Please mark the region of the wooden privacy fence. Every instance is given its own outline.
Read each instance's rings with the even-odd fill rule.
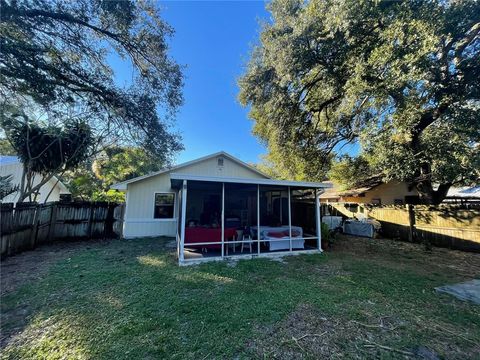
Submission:
[[[13,203],[1,204],[0,232],[1,242],[1,256],[6,257],[28,249],[32,249],[39,245],[61,240],[78,240],[94,238],[108,238],[121,237],[121,231],[123,223],[123,205],[113,203],[89,202],[75,202],[71,203],[59,202],[45,204],[27,203],[18,203],[15,207]]]
[[[464,205],[442,205],[436,206],[414,205],[395,206],[391,205],[377,206],[366,204],[358,204],[356,211],[352,212],[352,208],[340,203],[329,203],[330,207],[335,213],[350,217],[362,213],[366,216],[380,221],[382,225],[382,235],[389,238],[394,238],[408,241],[429,243],[436,246],[462,250],[480,252],[480,205],[476,204]]]

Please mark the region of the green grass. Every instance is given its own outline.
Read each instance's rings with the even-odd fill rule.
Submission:
[[[477,255],[461,255],[467,263],[464,267],[450,268],[449,262],[458,262],[458,252],[442,251],[426,254],[416,247],[385,241],[339,240],[332,251],[321,255],[304,255],[285,258],[284,262],[261,259],[239,261],[235,266],[226,262],[214,262],[197,266],[179,267],[172,252],[164,247],[165,239],[143,239],[132,241],[113,241],[106,245],[94,245],[54,264],[41,280],[25,284],[2,299],[2,334],[12,334],[2,352],[1,358],[93,358],[116,359],[175,358],[179,359],[226,358],[315,358],[322,354],[334,357],[352,358],[360,357],[402,358],[407,354],[415,354],[421,346],[446,358],[478,358],[480,338],[480,307],[435,293],[433,287],[478,276],[479,264]]]

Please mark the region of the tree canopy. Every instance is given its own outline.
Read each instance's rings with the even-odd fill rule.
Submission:
[[[450,1],[378,1],[332,0],[274,0],[268,5],[273,20],[263,25],[259,43],[253,50],[245,73],[239,80],[241,104],[251,106],[250,116],[255,122],[254,133],[268,145],[271,159],[288,167],[292,152],[302,164],[307,179],[319,179],[325,174],[325,166],[344,144],[361,143],[361,156],[367,160],[370,171],[383,174],[385,180],[394,179],[407,181],[416,186],[424,203],[438,203],[444,198],[450,186],[478,182],[480,177],[480,122],[478,116],[480,105],[480,2],[472,0]]]
[[[0,200],[2,200],[6,197],[17,192],[19,188],[18,185],[14,185],[12,182],[13,178],[13,175],[8,175],[4,176],[0,176]]]
[[[157,158],[151,156],[141,148],[135,147],[111,147],[99,155],[93,164],[93,170],[97,178],[101,179],[108,187],[112,184],[160,170],[167,164],[159,162]]]
[[[124,194],[110,189],[112,184],[160,170],[168,164],[160,163],[158,159],[139,147],[123,147],[113,146],[97,154],[95,158],[84,163],[79,169],[66,173],[63,179],[67,184],[71,192],[73,197],[83,200],[104,201],[115,201],[120,202],[124,200]]]
[[[14,156],[16,155],[16,151],[15,150],[7,139],[3,138],[4,139],[0,139],[0,155],[7,155]]]
[[[21,182],[18,188],[19,194],[18,201],[22,202],[26,199],[34,199],[40,188],[52,178],[76,167],[92,155],[94,140],[90,126],[82,119],[75,118],[63,119],[61,125],[55,125],[51,123],[35,122],[31,121],[28,116],[14,108],[3,107],[0,119],[0,124],[4,130],[9,141],[23,165],[23,172]],[[40,181],[34,186],[34,180],[38,173],[42,176]]]
[[[61,118],[73,109],[78,114],[88,113],[89,124],[94,131],[98,141],[133,143],[141,146],[157,156],[162,162],[170,159],[171,154],[182,148],[178,136],[170,131],[169,124],[182,102],[182,70],[168,55],[168,40],[174,30],[161,19],[157,5],[148,1],[82,0],[73,1],[45,0],[0,0],[1,13],[0,32],[0,94],[13,105],[18,105],[20,101],[58,113]],[[118,80],[110,64],[117,58],[122,59],[125,73],[131,72],[131,80],[125,85]]]
[[[362,184],[373,177],[379,177],[375,175],[367,159],[363,156],[352,157],[348,155],[343,155],[334,160],[328,172],[328,178],[338,186],[340,190],[345,190],[354,188]]]

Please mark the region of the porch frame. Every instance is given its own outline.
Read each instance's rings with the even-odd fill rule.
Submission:
[[[180,233],[178,234],[177,249],[179,265],[188,265],[201,263],[209,261],[216,261],[232,259],[249,259],[257,257],[280,257],[288,255],[309,254],[322,252],[321,243],[321,220],[319,196],[323,191],[324,184],[286,181],[278,181],[267,179],[248,179],[216,178],[186,175],[182,174],[171,174],[172,179],[182,181],[181,194],[181,207],[180,211],[181,221]],[[192,259],[185,259],[185,239],[187,192],[189,181],[201,181],[222,183],[221,198],[221,242],[207,242],[195,243],[195,245],[221,245],[221,255],[209,257]],[[225,224],[225,183],[233,183],[257,185],[257,239],[248,240],[257,242],[257,254],[251,253],[233,255],[225,255],[225,240],[224,236]],[[264,252],[260,251],[261,238],[260,233],[260,185],[270,185],[285,186],[288,192],[288,219],[289,239],[268,240],[268,242],[282,241],[289,240],[289,250],[284,251]],[[292,247],[292,238],[291,187],[310,189],[314,189],[314,194],[316,233],[316,237],[302,237],[302,240],[317,239],[317,249],[310,249],[294,250]],[[240,241],[236,240],[228,242],[228,245],[246,243],[243,239]]]

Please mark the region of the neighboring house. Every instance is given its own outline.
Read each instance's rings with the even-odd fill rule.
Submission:
[[[70,193],[66,186],[55,177],[53,177],[41,187],[39,193],[36,198],[31,200],[40,203],[54,201],[59,201],[61,196],[68,195]],[[13,156],[4,156],[0,155],[0,176],[12,175],[12,185],[20,185],[23,172],[23,165],[17,157]],[[2,203],[17,202],[19,194],[18,192],[1,199]],[[34,186],[39,184],[42,179],[42,175],[36,174],[33,184]],[[24,200],[28,202],[28,199]]]
[[[346,190],[341,190],[332,183],[330,182],[324,182],[332,186],[332,188],[326,190],[320,197],[321,202],[334,202],[357,203],[384,205],[400,205],[408,203],[414,203],[418,202],[418,191],[405,182],[397,181],[390,181],[385,183],[378,177],[373,177],[357,188]]]
[[[453,203],[480,203],[480,186],[472,186],[468,187],[453,187],[448,190],[447,196],[444,202]]]
[[[150,174],[112,185],[112,189],[126,192],[126,204],[123,233],[126,238],[153,236],[167,236],[176,237],[179,262],[182,264],[186,262],[222,258],[226,256],[255,256],[269,254],[273,252],[288,253],[302,251],[321,251],[320,216],[316,202],[319,203],[318,197],[326,186],[325,184],[274,180],[238,159],[224,152],[220,152],[205,157]]]
[[[356,203],[363,204],[390,205],[417,204],[419,199],[418,191],[414,187],[407,183],[393,180],[386,183],[382,181],[380,177],[373,177],[359,187],[347,190],[340,190],[331,182],[326,181],[325,184],[330,184],[332,188],[326,189],[324,193],[320,195],[320,202],[326,202]],[[476,202],[480,201],[480,186],[475,187],[451,187],[444,202]]]

